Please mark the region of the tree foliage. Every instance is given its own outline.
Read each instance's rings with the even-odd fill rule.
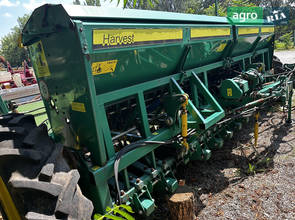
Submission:
[[[75,5],[81,5],[81,3],[88,6],[101,6],[100,1],[101,0],[83,0],[85,1],[78,0],[74,0],[73,3]]]
[[[13,66],[20,66],[24,60],[27,60],[28,56],[27,52],[25,48],[20,48],[18,44],[19,44],[19,40],[21,33],[22,30],[30,15],[26,14],[22,17],[19,17],[17,20],[18,24],[10,30],[12,31],[6,35],[1,39],[1,43],[0,54],[5,57],[6,60]]]
[[[128,0],[126,4],[126,8],[133,8],[150,10],[154,10],[174,12],[180,12],[185,13],[198,14],[215,15],[215,0],[205,0],[207,1],[199,0],[143,0]],[[232,6],[245,6],[243,7],[250,6],[257,6],[250,0],[218,0],[218,8],[219,16],[226,16],[227,7]]]
[[[164,0],[166,1],[160,0],[128,0],[126,4],[126,8],[131,8],[149,10],[165,11],[172,12],[193,13],[199,12],[200,6],[202,5],[200,0]]]
[[[121,220],[135,220],[135,218],[130,214],[134,213],[131,206],[130,206],[123,204],[117,206],[115,203],[114,206],[112,208],[108,206],[107,205],[106,211],[107,213],[103,215],[99,214],[98,213],[94,215],[94,220],[102,220],[106,219]]]

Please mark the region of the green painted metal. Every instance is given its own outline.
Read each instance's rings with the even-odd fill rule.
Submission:
[[[243,91],[238,84],[234,79],[227,79],[223,81],[221,85],[220,92],[223,98],[230,99],[240,99],[242,97],[243,93]]]
[[[9,110],[6,103],[4,102],[1,96],[0,97],[0,114],[8,114]]]
[[[126,149],[132,143],[144,142],[145,146],[139,147],[121,156],[118,169],[119,193],[122,202],[132,205],[138,214],[149,215],[155,210],[154,194],[173,193],[178,186],[174,173],[176,165],[194,160],[208,160],[213,150],[221,148],[225,139],[232,137],[234,129],[241,129],[243,120],[235,116],[242,109],[247,109],[275,97],[281,97],[284,78],[264,86],[265,78],[272,66],[273,40],[273,33],[265,32],[263,28],[273,26],[240,26],[230,25],[226,19],[218,17],[131,10],[107,10],[94,7],[51,5],[47,4],[35,10],[32,14],[22,33],[23,44],[28,46],[54,136],[55,140],[68,147],[77,159],[77,166],[81,175],[80,185],[84,194],[93,201],[96,212],[104,213],[106,208],[118,201],[114,173],[114,163],[122,149]],[[181,113],[183,106],[184,94],[188,94],[188,151],[183,145]],[[228,88],[232,89],[233,100],[224,96]],[[239,32],[240,28],[248,28],[254,33]],[[156,144],[150,141],[162,141],[166,144]],[[256,97],[250,94],[258,92]]]

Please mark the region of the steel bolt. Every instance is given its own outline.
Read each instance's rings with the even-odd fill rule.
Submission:
[[[79,30],[80,30],[81,33],[83,30],[83,28],[81,26]]]
[[[171,117],[167,117],[165,121],[165,123],[169,126],[173,125],[173,118]]]
[[[185,184],[185,180],[181,179],[178,181],[179,186],[184,186]]]
[[[121,192],[121,196],[125,195],[125,193],[122,189]]]
[[[140,181],[140,179],[138,177],[136,180],[136,183],[139,183]]]

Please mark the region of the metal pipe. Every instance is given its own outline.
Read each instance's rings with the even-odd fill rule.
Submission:
[[[288,116],[286,121],[287,123],[291,123],[292,121],[291,117],[292,105],[293,88],[293,81],[289,81],[287,84],[289,92],[288,97]]]
[[[128,134],[125,135],[127,136],[137,138],[142,138],[142,136],[137,135],[128,133]],[[121,133],[119,132],[118,132],[112,131],[111,133],[115,135],[117,135]]]
[[[236,108],[232,110],[233,113],[237,111],[242,110],[249,107],[253,105],[262,103],[270,99],[276,97],[274,96],[270,96],[266,98],[262,98],[246,104],[240,107]]]
[[[35,99],[30,101],[25,102],[17,103],[18,106],[28,104],[35,102],[37,102],[43,99],[40,98],[39,99]],[[27,97],[29,97],[28,95]]]
[[[113,141],[131,132],[137,129],[136,128],[135,126],[131,128],[113,137],[112,136],[112,141]]]

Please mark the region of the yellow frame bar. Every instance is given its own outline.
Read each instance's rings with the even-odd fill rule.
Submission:
[[[21,220],[21,218],[11,197],[1,177],[0,178],[0,201],[5,213],[9,220]]]

